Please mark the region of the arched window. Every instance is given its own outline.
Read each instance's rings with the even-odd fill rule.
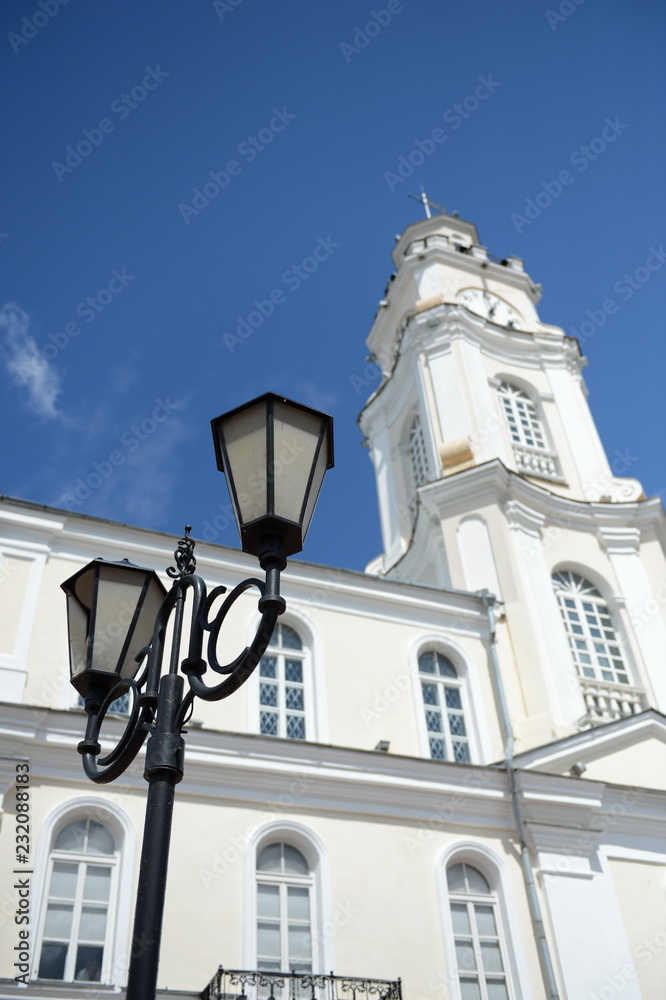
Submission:
[[[599,591],[591,583],[575,572],[564,570],[553,574],[552,580],[577,672],[581,677],[618,684],[630,684],[629,674],[613,624],[608,606]]]
[[[56,835],[49,857],[48,888],[40,930],[38,977],[64,981],[102,981],[105,962],[109,957],[118,872],[118,854],[113,837],[107,827],[90,819],[79,819],[66,826]]]
[[[545,450],[547,449],[543,428],[537,414],[535,404],[525,392],[506,382],[502,382],[499,387],[499,395],[502,403],[510,434],[513,443]]]
[[[484,875],[476,868],[466,862],[451,864],[447,870],[447,880],[461,1000],[511,1000],[512,994],[510,988],[496,896]]]
[[[423,431],[419,416],[417,415],[412,422],[409,434],[408,447],[414,486],[416,488],[428,480],[429,476],[429,471]]]
[[[560,479],[559,472],[555,458],[547,442],[545,431],[537,412],[536,405],[526,392],[507,382],[501,382],[498,391],[510,437],[518,470],[528,475]]]
[[[431,757],[435,759],[462,762],[470,762],[469,738],[465,721],[462,697],[462,684],[455,667],[447,657],[435,650],[429,650],[419,654],[418,661],[427,730]]]
[[[259,671],[260,734],[303,740],[307,738],[305,675],[305,651],[300,637],[294,628],[284,623],[278,623],[267,651],[261,661]]]
[[[314,959],[313,952],[312,916],[313,910],[313,877],[306,859],[300,851],[286,843],[274,842],[260,850],[257,859],[257,969],[264,971],[291,971],[302,974],[312,972]]]

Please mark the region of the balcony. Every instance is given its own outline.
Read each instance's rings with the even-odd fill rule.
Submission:
[[[513,450],[518,471],[524,475],[546,479],[558,482],[563,482],[556,459],[550,452],[540,449],[514,443]]]
[[[587,712],[593,726],[613,721],[642,712],[645,708],[644,695],[642,689],[623,684],[581,678],[580,682]]]
[[[265,972],[242,970],[226,970],[220,967],[211,981],[200,995],[201,1000],[402,1000],[400,980],[389,981],[329,975]]]

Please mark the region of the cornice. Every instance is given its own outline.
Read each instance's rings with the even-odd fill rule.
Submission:
[[[626,717],[612,722],[576,733],[554,742],[517,754],[515,758],[516,763],[524,770],[536,770],[554,767],[565,769],[582,758],[596,759],[608,754],[613,754],[647,739],[656,738],[666,743],[666,717],[652,708],[639,714]]]
[[[441,302],[419,313],[407,312],[389,335],[388,353],[398,352],[386,381],[369,400],[364,409],[368,409],[377,397],[397,375],[397,362],[405,349],[413,344],[423,350],[435,353],[457,338],[463,339],[488,356],[501,363],[517,364],[527,369],[561,368],[579,373],[580,369],[577,343],[569,338],[558,328],[550,326],[527,331],[507,329],[482,318],[459,304]]]
[[[443,240],[436,242],[438,236],[443,234],[434,233],[414,235],[403,243],[404,251],[398,261],[394,256],[394,261],[397,265],[397,281],[402,277],[409,279],[417,268],[439,264],[452,271],[462,272],[479,281],[491,278],[499,283],[523,292],[535,306],[541,296],[529,274],[524,270],[504,265],[488,256],[487,248],[483,247],[472,236],[471,252],[461,252],[453,244],[445,245]],[[431,241],[424,245],[424,240]]]
[[[619,554],[633,555],[638,553],[640,545],[641,534],[639,529],[630,525],[614,526],[606,524],[600,526],[597,533],[602,546],[608,555]]]
[[[396,243],[390,252],[395,266],[399,268],[405,256],[405,251],[410,244],[416,240],[440,233],[444,221],[469,236],[473,243],[478,244],[479,240],[478,232],[475,224],[455,216],[444,215],[433,215],[429,218],[421,219],[408,225],[399,237],[396,237]]]
[[[409,583],[354,571],[294,560],[289,562],[281,581],[283,590],[288,599],[312,607],[314,593],[326,597],[321,603],[328,609],[337,609],[360,616],[372,614],[393,619],[436,612],[467,616],[471,619],[484,617],[475,595],[453,590],[446,591],[416,583]],[[69,559],[84,563],[102,553],[114,559],[132,555],[132,560],[156,567],[163,574],[172,561],[177,540],[175,536],[82,515],[53,510],[53,520],[62,523],[49,551],[54,558]],[[221,581],[230,586],[257,573],[256,560],[240,551],[197,540],[196,553],[198,572],[211,583]],[[42,530],[43,523],[50,524],[51,518],[43,518],[43,509],[22,501],[22,518],[28,529]],[[13,501],[0,497],[0,528],[4,525],[6,513],[12,514]]]
[[[531,507],[515,499],[509,499],[502,505],[510,529],[517,530],[536,538],[540,538],[541,531],[546,521],[545,515]]]
[[[536,521],[540,518],[553,521],[560,526],[589,531],[595,528],[622,547],[633,538],[633,531],[655,530],[666,546],[666,521],[660,500],[656,498],[610,503],[577,500],[553,493],[505,467],[499,458],[453,474],[422,487],[420,491],[422,499],[431,512],[442,516],[445,509],[458,505],[467,509],[473,506],[503,504],[513,501],[528,509],[532,520]]]
[[[279,798],[295,788],[284,810],[398,822],[441,824],[442,828],[470,827],[499,835],[514,830],[507,775],[502,768],[445,763],[364,750],[208,730],[193,730],[186,735],[185,777],[178,790],[179,800],[280,808]],[[605,783],[521,769],[519,779],[527,823],[591,830],[607,812],[614,816],[613,831],[650,834],[663,828],[666,793],[647,789],[631,790]],[[1,744],[30,757],[33,788],[44,782],[72,788],[90,788],[75,750],[84,728],[82,712],[46,711],[39,725],[32,721],[30,707],[0,705]],[[140,763],[114,785],[123,793],[143,792]],[[114,740],[120,733],[120,723],[111,719]]]

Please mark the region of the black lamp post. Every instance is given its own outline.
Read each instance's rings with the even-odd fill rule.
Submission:
[[[215,587],[209,595],[204,581],[195,574],[194,544],[188,526],[175,554],[176,568],[166,569],[174,583],[168,593],[154,572],[128,563],[96,559],[61,585],[67,596],[71,682],[84,698],[88,717],[85,738],[78,746],[86,775],[96,783],[108,783],[123,773],[136,756],[149,733],[144,776],[149,785],[126,1000],[150,1000],[155,997],[175,785],[183,778],[184,741],[181,734],[196,696],[209,701],[222,700],[240,687],[260,662],[285,603],[279,592],[279,579],[288,556],[301,551],[326,470],[333,466],[332,418],[312,409],[270,393],[211,421],[219,468],[227,477],[243,550],[257,556],[266,580],[247,579],[233,589],[213,615],[210,609],[227,588]],[[217,647],[221,625],[238,596],[254,586],[259,590],[261,619],[251,645],[226,665],[218,662]],[[132,707],[125,731],[115,748],[101,760],[98,739],[102,722],[112,702],[127,692],[132,692]],[[190,631],[187,655],[181,660],[182,626],[188,603],[190,607]],[[167,627],[172,618],[168,671],[162,673]],[[225,678],[209,687],[201,678],[208,667]],[[202,644],[208,632],[205,660]]]

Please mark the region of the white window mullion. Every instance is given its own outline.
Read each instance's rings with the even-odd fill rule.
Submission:
[[[453,664],[443,655],[434,650],[428,650],[420,654],[418,660],[427,734],[431,758],[456,762],[467,762],[471,760],[468,728],[465,718],[462,683]]]
[[[630,677],[607,605],[599,591],[586,580],[572,571],[560,571],[553,575],[553,584],[572,655],[579,676],[608,683],[630,684]]]
[[[79,820],[64,828],[56,839],[50,858],[48,888],[39,925],[40,929],[36,951],[37,975],[72,983],[78,978],[96,982],[106,982],[111,971],[112,945],[112,923],[117,887],[118,859],[113,840],[107,829],[92,820]],[[55,922],[49,916],[59,905],[72,911],[67,934],[49,932]],[[58,946],[57,958],[45,950],[49,943]],[[88,949],[88,962],[85,953],[79,955],[81,948]],[[66,890],[72,895],[62,895]]]
[[[297,632],[289,626],[279,622],[267,652],[262,659],[259,670],[259,728],[262,735],[277,736],[284,738],[299,739],[308,739],[308,725],[306,715],[306,653]]]
[[[454,933],[458,977],[463,995],[476,996],[482,1000],[511,1000],[512,995],[506,961],[506,949],[503,942],[496,896],[482,874],[467,862],[450,866],[447,875]],[[465,921],[460,919],[461,913],[465,913]]]
[[[65,969],[65,978],[68,982],[74,980],[77,953],[78,949],[79,935],[83,894],[83,889],[86,867],[85,863],[81,862],[78,865],[77,881],[74,901],[72,923],[70,930],[70,941]]]
[[[294,968],[301,972],[312,972],[316,958],[314,953],[313,914],[314,903],[312,874],[307,871],[307,862],[301,853],[287,844],[270,844],[261,852],[257,861],[257,890],[258,894],[257,953],[259,968],[269,972],[268,967],[278,965],[277,971],[287,972]],[[260,946],[261,933],[270,923],[276,932],[278,955],[263,953]],[[261,888],[274,888],[277,894],[277,907],[266,906],[267,893],[261,900]],[[290,928],[294,928],[294,941],[290,941]],[[294,905],[290,915],[290,897]],[[272,909],[272,916],[267,915]]]
[[[280,911],[280,946],[281,968],[284,972],[289,970],[289,953],[288,930],[287,895],[287,884],[281,883],[279,887]]]
[[[423,431],[420,418],[416,415],[410,429],[409,440],[408,444],[413,478],[414,482],[414,488],[417,488],[428,480],[429,476],[429,469]]]

